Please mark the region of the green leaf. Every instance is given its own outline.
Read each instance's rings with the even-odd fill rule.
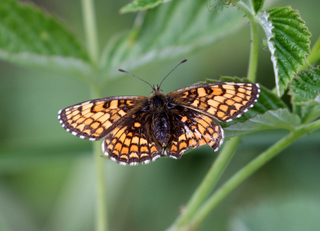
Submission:
[[[304,64],[305,57],[310,51],[310,42],[309,38],[311,35],[300,16],[298,11],[288,7],[278,8],[269,9],[267,12],[262,12],[257,15],[257,17],[267,36],[269,49],[271,53],[271,58],[273,65],[278,96],[282,95],[295,75]]]
[[[301,71],[298,75],[293,81],[289,93],[292,97],[292,102],[294,105],[294,112],[300,116],[302,120],[302,123],[307,123],[319,118],[320,116],[320,67],[318,66],[305,71]]]
[[[263,6],[264,2],[264,0],[252,0],[253,8],[256,14],[260,11]]]
[[[232,124],[245,121],[259,114],[262,114],[270,110],[276,110],[280,108],[287,108],[286,104],[273,93],[269,90],[263,86],[260,85],[260,95],[258,100],[254,107],[237,119],[227,123],[220,123],[223,127],[230,126],[230,124]],[[238,77],[228,77],[224,76],[220,78],[220,81],[227,81],[246,82],[250,82],[249,80],[244,78],[242,79]],[[211,80],[209,79],[205,81],[208,82],[219,82],[216,80]]]
[[[89,59],[87,53],[72,34],[66,29],[64,25],[52,16],[47,14],[30,4],[22,4],[12,0],[2,0],[0,3],[0,58],[10,62],[30,66],[35,66],[43,68],[59,69],[63,71],[85,73],[90,71]]]
[[[137,11],[141,10],[145,10],[154,8],[163,2],[165,0],[134,0],[134,1],[128,4],[120,9],[120,13],[136,12]]]
[[[299,72],[292,82],[290,89],[289,94],[292,95],[292,102],[293,104],[304,105],[308,104],[309,106],[316,105],[320,104],[320,66],[311,69]]]
[[[161,5],[154,9],[149,10],[145,12],[144,24],[136,26],[133,31],[114,37],[107,45],[102,55],[101,67],[103,71],[108,72],[107,76],[115,76],[120,74],[116,71],[119,67],[131,70],[156,60],[160,60],[168,58],[181,57],[186,54],[198,48],[207,46],[225,37],[232,32],[234,32],[248,23],[243,17],[243,12],[238,10],[236,7],[229,8],[222,14],[209,14],[206,1],[182,0],[176,0]]]
[[[313,121],[319,118],[320,118],[320,105],[311,106],[307,105],[301,106],[303,105],[296,105],[294,108],[294,112],[299,115],[302,121],[302,123],[308,123]]]
[[[240,122],[232,125],[228,127],[224,128],[226,138],[227,137],[231,137],[245,134],[257,131],[269,129],[281,129],[296,130],[294,129],[302,123],[298,115],[292,113],[287,109],[279,109],[274,111],[268,111],[262,115],[258,115],[244,122]]]

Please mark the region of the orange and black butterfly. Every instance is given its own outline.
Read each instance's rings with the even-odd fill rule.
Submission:
[[[117,96],[91,100],[68,107],[59,111],[58,118],[63,128],[67,131],[83,139],[94,140],[104,139],[102,146],[103,154],[112,160],[124,165],[136,165],[140,163],[147,163],[165,155],[175,158],[180,158],[187,149],[209,144],[216,152],[223,142],[224,136],[223,130],[216,120],[226,122],[236,119],[242,115],[256,103],[259,96],[260,89],[258,84],[243,82],[219,82],[196,85],[184,88],[165,94],[160,90],[161,82],[159,86],[154,87],[150,97],[138,96]],[[185,59],[174,68],[163,80],[180,64],[188,60]],[[120,69],[118,71],[129,73]]]

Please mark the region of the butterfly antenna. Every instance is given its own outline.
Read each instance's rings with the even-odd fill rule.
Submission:
[[[159,89],[162,83],[175,69],[180,65],[188,60],[189,59],[185,59],[183,60],[178,64],[164,77],[159,86]]]
[[[122,69],[118,69],[118,71],[126,73],[142,81],[146,83],[150,86],[151,86],[152,89],[154,89],[154,88],[151,84],[144,80],[136,76],[129,72]]]

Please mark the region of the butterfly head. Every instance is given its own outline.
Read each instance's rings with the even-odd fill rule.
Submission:
[[[149,104],[151,111],[156,114],[161,113],[162,113],[167,110],[167,101],[166,96],[163,92],[159,87],[158,85],[156,86],[154,86],[149,99]]]
[[[152,87],[153,88],[153,92],[152,90],[151,95],[155,92],[163,92],[160,88],[160,87],[161,86],[157,85]]]

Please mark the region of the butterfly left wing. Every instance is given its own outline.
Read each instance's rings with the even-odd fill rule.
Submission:
[[[110,97],[92,100],[80,103],[66,108],[59,111],[58,118],[63,128],[67,131],[83,139],[96,140],[103,138],[127,117],[137,111],[141,110],[144,101],[147,100],[147,97],[137,96],[118,96],[116,97]]]
[[[183,105],[183,106],[207,115],[223,122],[229,122],[241,116],[257,102],[260,91],[259,85],[254,83],[244,82],[217,82],[215,83],[210,83],[195,85],[177,90],[169,93],[167,95],[170,99],[173,105]]]

